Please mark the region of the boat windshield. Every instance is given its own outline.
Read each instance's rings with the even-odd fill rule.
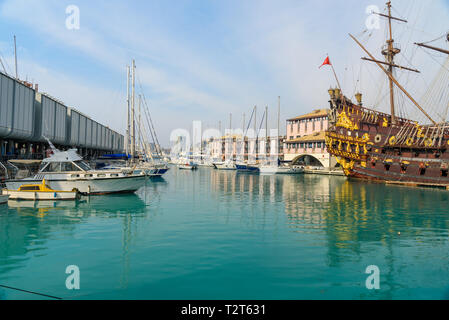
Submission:
[[[76,161],[74,162],[60,162],[44,163],[41,165],[40,172],[64,172],[85,171],[89,171],[91,170],[89,166],[83,161]]]
[[[86,162],[82,161],[75,161],[75,164],[83,170],[86,171],[90,171],[91,169],[90,167]]]

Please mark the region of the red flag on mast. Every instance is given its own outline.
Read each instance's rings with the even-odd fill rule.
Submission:
[[[318,68],[320,68],[326,65],[332,65],[330,61],[329,56],[325,59],[325,60],[323,64]]]

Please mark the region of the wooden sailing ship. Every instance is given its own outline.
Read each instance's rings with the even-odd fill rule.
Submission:
[[[390,102],[391,110],[390,114],[379,112],[362,106],[362,94],[355,94],[357,104],[344,96],[340,88],[329,90],[330,98],[330,126],[326,134],[326,144],[330,153],[334,155],[348,177],[358,178],[390,183],[417,186],[432,186],[449,188],[449,123],[444,119],[440,122],[435,121],[428,113],[397,80],[394,75],[394,70],[398,69],[410,72],[420,71],[395,64],[395,56],[400,53],[400,49],[395,44],[392,31],[392,21],[408,22],[392,16],[391,2],[387,2],[387,14],[376,13],[388,19],[388,38],[382,52],[385,57],[385,61],[381,61],[375,58],[354,36],[350,36],[370,58],[361,58],[374,63],[386,74],[389,84]],[[395,90],[400,90],[413,105],[417,107],[428,120],[422,124],[396,115],[395,106]],[[421,47],[449,55],[449,50],[420,43],[415,44]],[[446,98],[449,83],[442,85]],[[443,101],[448,108],[449,101]]]

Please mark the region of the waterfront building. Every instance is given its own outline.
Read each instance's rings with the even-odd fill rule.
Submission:
[[[325,132],[328,128],[329,124],[328,115],[328,109],[319,109],[310,113],[287,120],[287,137],[284,146],[284,161],[296,164],[303,164],[309,166],[317,167],[334,168],[337,164],[336,159],[330,155],[326,147],[325,140]]]
[[[42,159],[49,156],[46,137],[60,150],[66,150],[72,148],[77,148],[80,154],[86,158],[94,158],[103,154],[123,152],[124,148],[124,136],[99,123],[75,109],[68,106],[50,95],[39,92],[37,85],[33,85],[25,81],[18,80],[0,72],[0,162],[12,159]]]
[[[216,138],[213,138],[208,141],[208,149],[209,149],[211,158],[223,161],[226,159],[248,161],[251,156],[252,150],[257,149],[257,160],[260,160],[265,155],[269,156],[271,153],[271,147],[275,137],[268,137],[268,141],[265,136],[256,138],[246,137],[244,139],[244,152],[241,151],[242,137],[241,135],[229,135]],[[279,150],[278,151],[279,158],[283,160],[284,152],[284,145],[285,137],[277,137]],[[276,152],[274,152],[275,156]]]

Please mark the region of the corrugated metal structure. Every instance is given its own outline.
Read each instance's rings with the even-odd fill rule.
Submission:
[[[56,99],[45,94],[38,93],[30,84],[18,81],[0,72],[0,157],[6,157],[29,156],[29,158],[44,156],[47,147],[45,136],[57,147],[63,149],[77,147],[84,156],[95,156],[110,152],[124,152],[124,136],[97,122],[73,108],[68,107]]]
[[[31,139],[34,134],[35,122],[34,124],[35,108],[35,91],[21,83],[1,73],[0,74],[0,137],[14,139]]]
[[[40,126],[41,126],[41,141],[45,141],[44,137],[48,138],[51,141],[55,144],[63,145],[71,140],[69,138],[67,135],[67,123],[66,119],[68,116],[68,108],[62,104],[51,98],[42,94],[41,99],[41,106],[42,114]]]

